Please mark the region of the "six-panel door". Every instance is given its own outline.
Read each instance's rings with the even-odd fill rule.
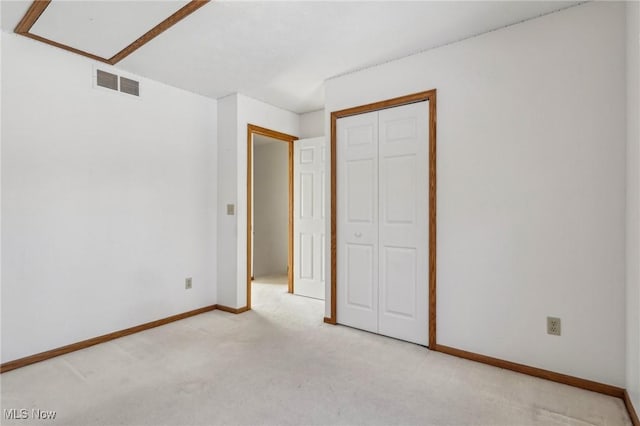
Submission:
[[[338,254],[336,259],[337,265],[337,316],[339,323],[374,332],[378,332],[378,146],[378,112],[373,112],[337,120],[337,242]]]
[[[428,163],[428,102],[422,102],[380,111],[378,116],[379,132],[378,152],[379,156],[379,297],[378,333],[424,345],[428,343],[428,183],[429,176]]]
[[[324,189],[326,156],[325,139],[321,138],[303,139],[294,142],[294,294],[321,299],[325,298],[324,262],[325,250],[325,193]]]
[[[337,316],[338,323],[425,345],[428,343],[428,141],[428,101],[339,119],[337,125]]]

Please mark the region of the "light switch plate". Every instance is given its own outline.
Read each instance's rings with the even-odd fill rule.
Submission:
[[[234,215],[235,213],[235,205],[233,204],[227,204],[227,215]]]

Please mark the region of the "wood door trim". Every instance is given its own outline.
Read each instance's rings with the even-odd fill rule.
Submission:
[[[193,0],[151,29],[110,58],[105,58],[73,47],[65,44],[54,41],[30,32],[30,30],[50,4],[51,0],[34,0],[29,8],[19,23],[14,30],[15,33],[50,45],[80,55],[108,64],[113,65],[119,62],[150,41],[195,11],[209,2],[211,0]]]
[[[251,131],[251,133],[260,135],[287,142],[292,142],[299,139],[298,137],[266,128],[251,124],[248,124],[248,126]]]
[[[85,340],[57,348],[4,363],[0,365],[0,373],[4,373],[19,368],[49,359],[72,352],[102,343],[163,325],[193,316],[218,309],[225,310],[217,305],[211,305],[197,309],[139,325]]]
[[[293,140],[288,143],[288,161],[289,165],[288,170],[288,195],[289,209],[288,232],[288,267],[287,271],[288,277],[288,292],[293,295],[294,291],[294,274],[293,276],[294,268],[294,145]]]
[[[331,316],[324,319],[324,323],[337,324],[337,189],[337,174],[336,170],[337,162],[337,120],[346,117],[429,100],[429,181],[428,185],[429,209],[428,217],[429,227],[429,290],[429,347],[436,347],[436,209],[436,89],[426,91],[337,111],[331,112],[331,139],[330,143],[331,159],[331,212],[330,216],[331,238]]]
[[[412,94],[386,100],[363,105],[332,112],[332,116],[335,114],[337,118],[344,118],[349,116],[361,114],[395,107],[430,100],[431,97],[435,97],[436,89]]]
[[[252,248],[252,196],[252,176],[253,140],[252,136],[255,134],[264,136],[279,140],[288,144],[288,218],[288,292],[293,294],[294,288],[293,245],[293,234],[294,230],[293,225],[294,216],[293,207],[293,180],[294,176],[293,151],[293,145],[294,141],[298,140],[298,137],[248,123],[247,128],[247,252],[247,281],[246,285],[247,291],[247,295],[246,306],[238,309],[251,310],[251,292],[252,272],[251,268]]]

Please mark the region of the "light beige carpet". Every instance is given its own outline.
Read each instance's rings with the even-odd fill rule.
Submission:
[[[1,420],[2,425],[216,425],[220,424],[263,425],[522,425],[630,425],[622,400],[433,352],[423,347],[344,327],[323,324],[323,302],[287,294],[285,285],[261,284],[255,281],[253,294],[254,310],[238,315],[214,311],[0,375],[2,408],[56,410],[56,420]]]

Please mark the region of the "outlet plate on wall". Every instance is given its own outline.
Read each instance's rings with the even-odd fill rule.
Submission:
[[[189,277],[185,279],[185,289],[187,289],[187,290],[192,288],[192,279],[193,278]]]
[[[547,317],[547,333],[551,335],[555,335],[560,336],[561,334],[561,319],[556,317]]]

